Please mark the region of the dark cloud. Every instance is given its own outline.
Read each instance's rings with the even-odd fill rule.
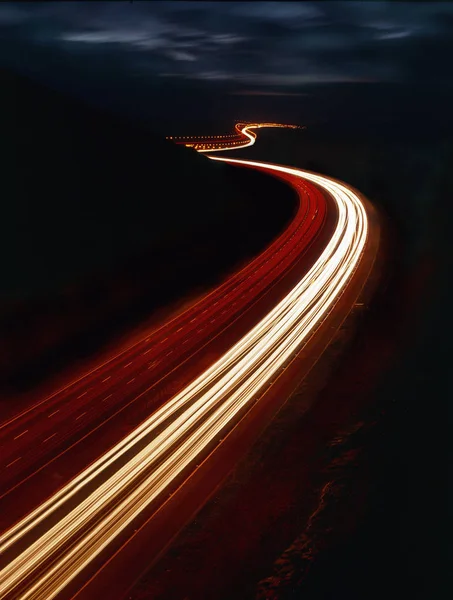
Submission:
[[[102,89],[120,95],[125,88],[139,94],[141,90],[193,85],[229,86],[228,94],[250,93],[301,94],[310,86],[361,83],[449,84],[453,51],[453,5],[445,3],[363,2],[125,2],[44,2],[0,4],[0,65],[10,66],[49,80],[101,94]]]
[[[278,81],[308,84],[312,75],[313,81],[364,78],[388,79],[414,76],[413,62],[419,57],[417,45],[424,45],[434,59],[439,36],[445,38],[445,45],[450,49],[452,29],[453,7],[443,4],[336,2],[304,3],[270,2],[259,3],[143,2],[37,3],[27,4],[4,4],[0,6],[0,30],[3,41],[17,37],[30,43],[53,46],[56,52],[76,52],[84,45],[94,53],[102,51],[113,60],[119,52],[128,52],[132,67],[138,53],[148,53],[151,57],[163,55],[173,58],[175,74],[179,71],[180,62],[192,63],[187,73],[198,79],[203,73],[222,71],[233,79],[246,71],[259,73],[270,63],[263,83]],[[423,59],[425,70],[417,75],[433,78]],[[155,75],[159,76],[159,61],[156,61]]]

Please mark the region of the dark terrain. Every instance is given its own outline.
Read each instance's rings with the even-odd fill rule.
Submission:
[[[213,162],[194,151],[177,146],[133,122],[85,104],[7,72],[1,72],[0,110],[3,206],[1,249],[3,264],[0,304],[0,385],[9,396],[29,388],[68,364],[86,357],[157,310],[210,288],[264,248],[291,218],[295,205],[293,194],[285,185],[264,175]]]

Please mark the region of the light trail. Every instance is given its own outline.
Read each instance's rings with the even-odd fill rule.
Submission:
[[[257,134],[249,130],[261,127],[261,124],[251,124],[243,127],[242,129],[238,128],[237,129],[242,135],[246,137],[249,141],[242,144],[209,149],[196,148],[198,152],[203,153],[208,153],[220,151],[234,150],[236,149],[245,148],[254,145],[257,135]],[[273,126],[277,126],[279,125],[269,124],[267,125],[271,127]]]
[[[267,128],[291,128],[293,129],[306,128],[295,125],[290,125],[275,123],[253,123],[249,124],[237,124],[235,128],[238,132],[247,139],[244,141],[230,142],[231,145],[222,146],[222,142],[204,142],[188,143],[180,142],[188,147],[192,147],[201,153],[209,153],[242,149],[254,145],[257,135],[252,129]],[[211,147],[217,145],[219,147]],[[211,146],[208,148],[205,146]]]
[[[328,178],[299,170],[266,163],[211,157],[215,160],[263,168],[307,179],[322,187],[330,193],[338,208],[338,220],[333,234],[321,255],[310,270],[276,307],[214,364],[125,438],[60,490],[0,537],[0,552],[14,555],[0,574],[0,598],[18,597],[22,599],[51,600],[72,580],[154,500],[215,442],[224,435],[264,392],[280,371],[307,342],[332,309],[359,263],[367,238],[368,224],[365,209],[358,196],[346,186]],[[51,525],[46,522],[57,510],[64,515]],[[66,506],[77,494],[82,497],[72,509]],[[22,550],[25,535],[34,539]],[[86,488],[90,483],[98,485],[89,493]]]
[[[142,344],[144,340],[140,340],[127,347],[120,353],[110,358],[71,382],[51,394],[38,402],[30,408],[30,407],[0,423],[0,431],[15,421],[34,410],[46,402],[82,381],[88,376],[98,371],[112,362],[128,351]],[[250,141],[240,145],[226,146],[219,148],[215,148],[207,150],[198,149],[197,151],[201,153],[241,149],[254,144],[256,137],[256,133],[247,131],[250,129],[267,127],[304,129],[306,127],[294,125],[289,125],[274,123],[263,123],[259,124],[251,124],[245,125],[237,124],[236,129],[239,133],[244,135]],[[178,316],[158,327],[153,333],[154,334],[168,325],[178,317]],[[197,302],[194,306],[216,292],[216,289],[201,300]],[[188,146],[194,147],[183,142],[178,142]],[[173,139],[173,137],[169,137],[165,139]]]

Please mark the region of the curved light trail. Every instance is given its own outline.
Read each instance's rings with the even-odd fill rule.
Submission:
[[[301,126],[275,123],[249,123],[248,124],[240,123],[236,124],[235,128],[240,139],[223,141],[218,141],[218,137],[222,138],[222,136],[216,136],[213,138],[206,137],[204,140],[195,142],[180,141],[175,143],[181,144],[194,149],[201,153],[208,153],[233,150],[242,149],[254,145],[257,135],[252,129],[267,128],[280,128],[305,129]],[[166,139],[173,139],[172,136]]]
[[[242,135],[249,139],[248,141],[242,142],[241,145],[221,147],[219,148],[204,149],[202,148],[195,148],[201,153],[208,153],[235,149],[244,148],[254,145],[257,135],[257,134],[249,130],[261,127],[261,125],[257,124],[252,125],[248,125],[239,130]],[[269,127],[276,126],[278,125],[268,124]]]
[[[312,268],[269,314],[208,369],[120,442],[17,524],[0,537],[0,551],[8,561],[0,575],[0,598],[47,600],[53,598],[72,580],[154,500],[192,464],[203,456],[267,390],[282,369],[307,342],[335,305],[359,262],[367,239],[368,223],[365,209],[359,197],[347,186],[323,176],[288,167],[258,162],[211,157],[216,160],[262,168],[309,180],[323,188],[331,195],[337,206],[338,218],[334,233]],[[69,500],[85,490],[84,499],[69,508]]]

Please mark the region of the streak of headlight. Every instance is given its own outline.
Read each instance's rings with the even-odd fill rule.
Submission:
[[[33,542],[4,568],[0,576],[0,595],[6,595],[19,585],[36,578],[20,597],[50,600],[92,560],[220,434],[238,413],[249,407],[285,364],[306,341],[331,310],[358,264],[366,241],[368,225],[365,210],[359,198],[345,186],[328,178],[294,169],[264,163],[211,157],[212,159],[265,168],[307,179],[325,188],[332,195],[338,206],[338,220],[334,234],[316,263],[287,296],[261,321],[223,356],[193,382],[124,439],[0,538],[0,551],[4,551],[45,519],[144,438],[164,424],[165,428],[76,506]],[[41,570],[48,558],[53,560],[50,569]],[[68,551],[60,552],[61,545],[71,540]]]
[[[258,124],[249,124],[245,126],[239,130],[243,135],[250,139],[249,141],[243,144],[234,146],[235,145],[209,149],[197,149],[198,152],[203,153],[208,153],[232,150],[236,150],[245,148],[254,145],[257,137],[255,133],[250,131],[251,129],[266,128],[296,128],[296,126],[273,123],[262,123]]]
[[[244,127],[240,132],[249,138],[249,142],[245,143],[240,146],[229,146],[221,148],[213,149],[199,149],[198,152],[203,153],[209,153],[221,151],[225,151],[235,149],[240,149],[252,146],[255,142],[257,135],[249,132],[250,129],[259,127],[259,125],[251,125]]]

